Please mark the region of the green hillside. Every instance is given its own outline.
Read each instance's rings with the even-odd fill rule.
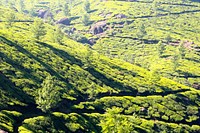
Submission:
[[[0,3],[0,130],[16,133],[64,133],[68,132],[85,133],[99,132],[108,133],[135,133],[186,132],[196,133],[200,132],[200,62],[200,56],[199,52],[200,42],[199,38],[200,28],[200,6],[199,2],[187,1],[151,1],[147,0],[141,1],[84,1],[78,0],[72,1],[56,0],[58,1],[27,0],[11,1],[7,2],[4,0]],[[39,16],[42,11],[46,11],[45,15]],[[63,18],[65,18],[65,24],[61,24]]]

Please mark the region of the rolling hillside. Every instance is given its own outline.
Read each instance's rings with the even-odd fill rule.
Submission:
[[[53,2],[49,1],[33,1],[31,5],[29,0],[24,2],[25,6],[21,12],[17,5],[15,9],[7,6],[0,6],[0,57],[0,130],[16,133],[33,133],[37,132],[60,133],[70,132],[83,133],[101,132],[106,133],[114,132],[119,133],[128,133],[137,132],[142,133],[163,132],[187,132],[196,133],[200,132],[200,92],[199,88],[200,78],[199,31],[200,6],[198,2],[166,1],[135,1],[131,2],[125,1],[90,1],[90,10],[85,14],[89,16],[89,22],[85,25],[82,19],[85,1],[69,1],[70,13],[69,17],[62,14],[63,5],[57,1]],[[41,10],[45,11],[48,7],[51,7],[48,11],[52,13],[52,18],[46,17],[40,19],[36,19]],[[61,19],[66,17],[70,20],[70,24],[63,24]],[[153,8],[157,3],[159,8]],[[158,50],[164,47],[164,51]],[[44,24],[41,19],[45,20]],[[11,1],[11,5],[15,3]],[[145,8],[145,12],[141,10]],[[35,33],[38,32],[39,36]]]

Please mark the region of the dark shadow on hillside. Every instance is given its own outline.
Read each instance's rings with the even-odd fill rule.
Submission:
[[[58,73],[51,68],[52,67],[48,65],[42,61],[37,57],[35,56],[31,53],[22,47],[15,43],[9,40],[4,37],[0,36],[0,40],[4,42],[10,46],[12,47],[13,46],[20,52],[28,56],[28,57],[33,59],[40,63],[46,70],[48,72],[52,75],[56,76],[58,79],[62,79],[64,81],[66,80]]]
[[[92,25],[95,21],[91,21],[91,19],[86,26]]]
[[[83,3],[83,1],[79,2],[75,4],[74,5],[73,7],[77,6]]]
[[[111,66],[111,68],[116,69],[123,73],[125,75],[132,75],[134,77],[138,76],[137,75],[137,73],[132,71],[130,71],[126,69],[120,67],[116,65],[112,65],[114,66]]]
[[[187,78],[185,79],[190,78],[200,78],[200,75],[196,75],[188,72],[184,72],[184,71],[179,70],[177,71],[179,74],[179,76],[177,77],[182,78]],[[182,75],[184,76],[181,76]]]
[[[200,63],[200,60],[199,60],[192,58],[186,58],[188,57],[184,58],[187,59],[189,61],[193,61],[197,63]]]
[[[70,17],[70,21],[72,21],[80,18],[80,16],[76,16],[74,17]]]
[[[170,13],[170,15],[179,15],[189,13],[193,13],[200,12],[200,10],[189,10],[191,11],[186,11],[178,12]],[[169,14],[161,14],[161,16],[167,16]]]
[[[31,53],[22,47],[15,43],[1,36],[0,35],[0,40],[4,42],[10,46],[11,46],[15,47],[18,51],[35,60],[41,64],[45,69],[48,72],[53,76],[57,77],[60,80],[66,83],[67,87],[68,88],[73,89],[76,93],[76,98],[82,100],[84,100],[84,95],[78,90],[77,89],[75,86],[69,83],[68,79],[62,76],[57,72],[54,70],[53,70],[51,66],[43,62],[42,60],[35,56]],[[83,65],[81,61],[82,60],[77,59],[74,57],[65,52],[65,51],[57,49],[47,44],[41,42],[38,44],[44,45],[42,46],[50,48],[55,54],[56,54],[62,58],[68,61],[73,65],[73,64],[77,64],[77,65],[81,66]]]
[[[136,94],[137,90],[129,86],[125,86],[125,85],[112,79],[107,77],[103,74],[99,72],[93,68],[89,67],[90,68],[85,69],[96,78],[100,80],[106,85],[114,89],[122,91],[131,92],[135,92]]]
[[[174,34],[181,35],[183,34],[173,31],[169,30],[168,30],[161,28],[157,28],[157,29],[169,32]]]
[[[20,23],[30,22],[31,23],[35,21],[31,20],[13,20],[13,22],[22,22]],[[6,22],[8,21],[0,20],[0,22]]]
[[[182,94],[180,93],[174,95],[177,97],[175,99],[176,102],[182,103],[187,106],[190,105],[198,106],[197,103],[196,103],[192,101],[188,98]],[[200,98],[200,97],[199,96],[199,98]],[[198,99],[198,98],[197,97],[197,99]]]
[[[95,122],[96,120],[85,114],[81,114],[82,117],[87,120],[90,124],[91,126],[92,124],[93,132],[96,133],[100,133],[101,129],[98,125],[97,127],[95,123],[97,122]],[[105,112],[104,111],[104,113],[105,113]]]
[[[95,10],[91,10],[87,13],[92,13],[98,11],[98,9],[93,9]]]
[[[195,33],[200,33],[200,30],[196,29],[185,29],[183,30]]]
[[[40,42],[36,42],[39,44],[43,46],[44,47],[46,47],[53,51],[54,53],[63,59],[67,61],[68,61],[68,63],[72,65],[75,64],[79,66],[83,66],[83,65],[82,61],[78,59],[64,51],[59,49],[55,48],[52,46],[46,43]]]
[[[163,12],[170,13],[170,11],[163,9],[158,9],[158,10]]]
[[[62,121],[61,118],[55,116],[56,115],[51,114],[50,117],[54,127],[55,127],[56,131],[64,131],[68,133],[70,133],[70,130],[67,128],[66,127],[65,122],[64,124],[63,119]],[[63,118],[64,119],[63,117],[62,120]]]
[[[151,18],[156,16],[148,15],[144,15],[146,16],[136,16],[132,18],[134,19],[147,18]]]
[[[164,97],[165,96],[172,94],[175,94],[183,92],[190,91],[190,89],[186,89],[174,90],[171,89],[163,86],[158,86],[164,91],[162,92],[154,92],[146,91],[142,93],[138,93],[138,96],[149,96],[156,95],[154,96],[159,95],[160,95]]]
[[[172,5],[172,6],[187,6],[187,7],[199,7],[197,5],[192,5],[192,4],[184,4],[184,3],[167,3],[167,2],[163,2],[161,4],[164,4],[164,5]],[[196,1],[199,1],[199,0],[196,0]],[[195,0],[194,0],[195,1]]]
[[[23,115],[19,117],[9,114],[11,113],[3,112],[3,114],[4,114],[10,118],[15,120],[14,124],[13,125],[13,131],[14,133],[18,133],[19,132],[18,129],[21,125],[22,126],[23,121],[27,118],[30,118],[38,116],[40,113],[37,113],[35,112],[35,115],[31,115],[31,113],[29,117],[28,117],[23,114]],[[11,112],[12,111],[16,111],[22,113],[24,112],[22,112],[15,108],[13,108],[13,110],[9,108]],[[21,109],[19,110],[25,110],[23,109],[28,110],[26,108],[28,107],[21,107]],[[28,109],[32,109],[34,108],[30,108]],[[13,107],[12,105],[11,108]],[[18,106],[17,108],[19,108]],[[32,110],[34,111],[36,110]]]
[[[119,38],[128,39],[134,40],[142,41],[146,44],[156,44],[160,41],[158,40],[153,40],[143,39],[141,40],[141,39],[128,36],[114,36],[108,35],[111,37],[115,37]]]
[[[169,13],[163,14],[159,14],[155,16],[150,15],[142,16],[138,16],[131,18],[134,19],[138,19],[147,18],[160,17],[171,15],[178,15],[190,13],[195,13],[200,12],[200,10],[192,10],[188,11],[176,12],[172,13],[168,14]]]
[[[167,58],[171,57],[171,55],[161,55],[161,58]]]
[[[40,63],[45,69],[48,72],[53,76],[55,76],[60,80],[66,83],[67,87],[68,88],[73,89],[77,94],[77,99],[83,100],[84,98],[83,94],[78,90],[77,91],[76,87],[69,83],[68,79],[63,77],[49,66],[49,65],[45,63],[40,59],[32,54],[28,51],[22,47],[11,41],[5,38],[0,36],[0,40],[4,42],[10,46],[14,46],[18,51],[28,56],[28,57],[33,59]],[[60,55],[63,59],[72,60],[73,60],[73,64],[71,61],[72,64],[82,65],[82,62],[79,60],[71,56],[65,52],[61,50],[56,49],[51,46],[44,43],[41,44],[46,45],[44,46],[48,47],[56,53],[54,54]],[[7,58],[7,61],[11,63],[16,68],[17,68],[23,72],[27,71],[26,72],[26,74],[29,74],[31,78],[35,77],[34,78],[41,82],[38,78],[31,75],[30,74],[31,70],[27,69],[26,69],[22,66],[15,62]],[[65,57],[69,56],[68,57],[68,58]],[[25,71],[22,71],[23,70]]]
[[[180,103],[181,103],[187,107],[187,106],[191,106],[191,105],[199,107],[197,106],[200,106],[196,103],[195,102],[195,101],[190,100],[190,99],[182,94],[176,94],[176,99],[174,100]],[[200,118],[198,118],[198,119],[189,123],[191,125],[199,125],[200,121]],[[199,116],[197,117],[200,117],[200,113],[199,113],[195,115]],[[196,99],[200,99],[200,98],[199,94]],[[199,109],[198,113],[200,111]]]
[[[24,91],[17,88],[16,87],[12,81],[8,78],[1,72],[0,73],[0,82],[1,88],[7,92],[7,96],[13,97],[22,102],[26,102],[25,103],[29,102],[33,102],[35,101],[24,92]]]
[[[28,79],[31,79],[38,83],[39,82],[41,82],[39,78],[31,74],[33,71],[30,69],[24,67],[17,62],[9,58],[3,53],[0,52],[0,57],[3,57],[3,61],[4,61],[11,65],[16,69],[17,69],[17,70],[22,72],[24,76],[22,76]],[[8,73],[12,75],[15,74],[14,71],[8,71]]]
[[[21,116],[17,118],[15,118],[15,124],[14,122],[13,127],[14,133],[18,133],[19,131],[19,127],[22,126],[22,125],[26,128],[30,130],[31,132],[31,128],[30,128],[26,126],[25,127],[23,124],[23,121],[27,119],[36,117],[40,116],[44,116],[47,114],[43,113],[40,109],[38,109],[36,104],[30,104],[27,106],[10,106],[9,109],[11,111],[16,111],[22,113],[22,116]]]
[[[156,44],[160,41],[158,40],[151,40],[143,39],[144,43],[147,44]]]

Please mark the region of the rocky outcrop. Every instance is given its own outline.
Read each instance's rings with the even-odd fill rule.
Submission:
[[[56,24],[71,25],[70,24],[70,19],[66,18],[63,18],[57,21],[56,20]]]
[[[47,12],[47,10],[40,9],[39,11],[38,9],[38,17],[43,18],[44,16]]]
[[[192,87],[196,89],[200,90],[200,84],[198,83],[193,83]]]
[[[127,18],[127,16],[123,14],[118,14],[114,16],[116,17],[114,18],[120,19]]]
[[[107,18],[112,17],[112,12],[105,13],[104,11],[99,14],[98,15],[102,17]]]
[[[106,21],[101,21],[99,22],[98,22],[91,26],[90,30],[90,34],[91,33],[94,35],[103,33],[105,30],[107,25]]]
[[[48,10],[45,10],[41,9],[39,10],[38,11],[38,17],[45,19],[50,18],[48,17],[53,18],[53,14]]]
[[[89,44],[92,45],[94,45],[98,39],[99,38],[90,38],[89,40]]]
[[[57,14],[63,10],[60,9],[58,9],[55,11],[56,13]]]

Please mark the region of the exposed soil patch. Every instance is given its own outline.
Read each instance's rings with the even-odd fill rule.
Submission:
[[[194,47],[191,46],[194,45],[194,42],[186,41],[184,41],[183,44],[184,47],[190,50]],[[178,46],[182,43],[179,41],[175,41],[177,42],[171,42],[168,44],[174,46]]]

